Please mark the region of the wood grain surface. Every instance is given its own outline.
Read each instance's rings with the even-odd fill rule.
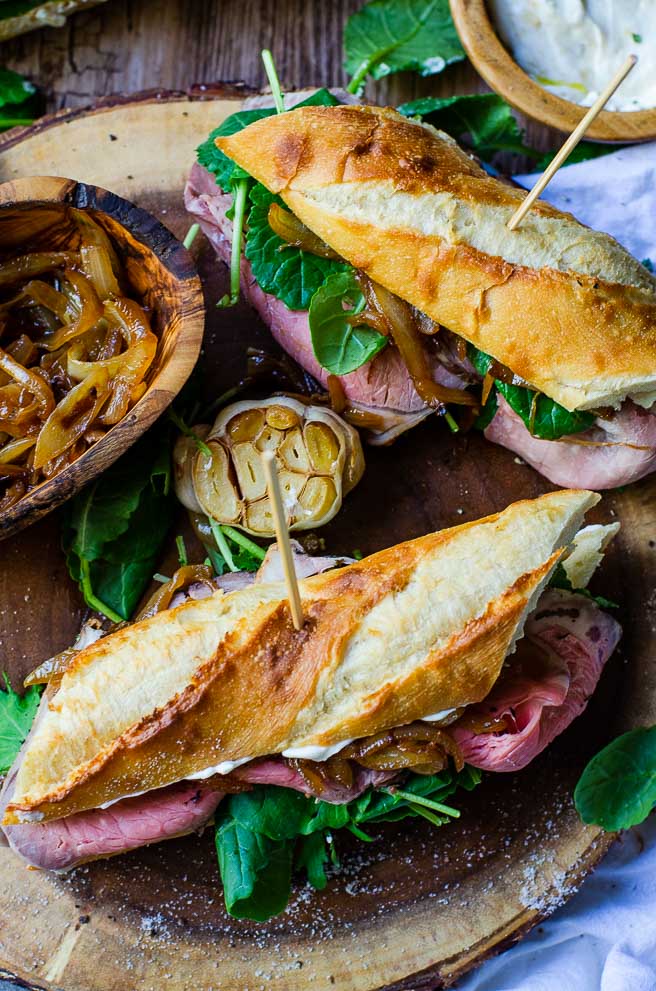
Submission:
[[[6,850],[0,850],[0,976],[16,975],[25,986],[80,991],[138,991],[165,986],[173,991],[254,991],[304,991],[312,986],[340,991],[422,991],[451,985],[464,971],[517,938],[567,898],[609,845],[610,838],[580,824],[571,802],[572,789],[585,760],[610,736],[640,722],[655,721],[653,654],[656,624],[654,482],[644,482],[625,492],[608,494],[592,518],[624,523],[597,586],[620,603],[625,636],[585,716],[523,774],[492,777],[462,801],[463,816],[456,825],[436,832],[426,822],[385,827],[372,845],[344,842],[342,869],[322,894],[297,885],[288,913],[264,926],[228,919],[222,907],[211,832],[81,868],[62,878],[25,871]],[[52,107],[80,105],[115,91],[165,86],[187,91],[197,81],[239,77],[256,86],[262,82],[258,52],[263,44],[272,47],[286,85],[342,82],[339,46],[344,15],[358,3],[264,2],[134,2],[114,0],[74,19],[61,32],[45,31],[4,46],[10,66],[27,70],[47,83]],[[368,450],[366,476],[322,535],[333,552],[370,551],[428,531],[472,519],[548,489],[550,485],[510,454],[475,435],[455,437],[431,419],[388,450]],[[180,183],[196,141],[227,111],[223,101],[205,103],[180,99],[108,108],[93,118],[83,113],[0,150],[0,180],[44,165],[70,167],[73,177],[102,184],[156,214],[179,236],[189,227],[180,199]],[[66,576],[55,514],[0,545],[0,658],[16,682],[41,659],[71,642],[82,612],[79,595]],[[204,396],[213,397],[244,372],[244,343],[274,349],[269,335],[245,305],[226,312],[213,305],[226,288],[225,272],[201,237],[194,245],[207,301]],[[379,99],[407,98],[418,92],[451,92],[481,88],[469,68],[457,65],[437,80],[403,80],[375,89]],[[551,136],[533,131],[532,139],[549,148]]]

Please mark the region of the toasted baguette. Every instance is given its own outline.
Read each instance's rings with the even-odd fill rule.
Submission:
[[[593,492],[571,490],[517,503],[501,513],[389,548],[362,561],[300,582],[306,626],[295,632],[282,584],[258,584],[241,591],[190,602],[119,631],[86,648],[74,658],[24,754],[4,823],[54,818],[168,784],[223,762],[278,753],[290,747],[323,746],[369,735],[438,711],[478,702],[488,694],[549,574],[578,531],[585,511],[599,500]]]
[[[505,226],[526,193],[491,177],[447,135],[427,125],[410,121],[392,110],[370,107],[302,108],[254,123],[238,133],[215,140],[218,147],[267,187],[280,195],[292,211],[340,255],[402,298],[509,367],[517,375],[570,410],[620,404],[627,396],[648,407],[656,398],[656,279],[610,236],[592,230],[542,201],[537,201],[514,233]]]

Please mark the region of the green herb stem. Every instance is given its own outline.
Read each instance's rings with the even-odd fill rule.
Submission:
[[[239,179],[234,185],[234,212],[230,271],[230,293],[222,298],[217,305],[223,307],[235,305],[239,301],[240,285],[240,268],[242,248],[242,239],[249,183],[250,179]]]
[[[185,543],[184,538],[181,534],[176,537],[176,544],[178,555],[180,565],[184,567],[188,565],[188,557]]]
[[[169,408],[169,417],[176,427],[186,436],[192,438],[195,442],[199,450],[208,457],[212,458],[212,452],[208,445],[190,428],[173,408]]]
[[[432,799],[396,788],[394,790],[385,788],[381,789],[391,795],[400,797],[414,805],[420,805],[449,816],[456,818],[460,818],[460,812],[454,808],[432,800]]]
[[[160,573],[153,573],[153,580],[158,582],[162,584],[167,584],[171,579],[167,576]]]
[[[445,410],[444,417],[450,429],[454,433],[458,433],[459,429],[458,424],[448,410]]]
[[[349,82],[346,88],[347,92],[358,96],[362,91],[368,74],[372,65],[372,59],[366,59],[361,62],[352,78]]]
[[[208,518],[211,530],[218,548],[228,568],[231,572],[235,572],[239,570],[234,561],[233,556],[221,527],[217,521],[211,517]]]
[[[277,114],[284,113],[284,100],[281,87],[276,70],[271,50],[265,49],[261,53],[262,59],[272,93]]]
[[[184,247],[188,250],[191,246],[197,235],[200,229],[199,223],[193,223],[190,227],[183,241]]]
[[[228,525],[220,525],[220,528],[224,535],[228,537],[235,543],[247,551],[254,557],[261,561],[265,558],[266,550],[252,541],[243,533]]]
[[[82,590],[84,595],[85,600],[90,607],[96,611],[104,615],[114,623],[120,623],[124,622],[123,617],[101,601],[94,593],[91,582],[89,561],[81,558],[80,565]]]

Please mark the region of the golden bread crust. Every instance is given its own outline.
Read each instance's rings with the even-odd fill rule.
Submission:
[[[303,108],[257,122],[234,135],[217,139],[217,145],[262,183],[279,194],[297,216],[348,261],[404,299],[512,369],[522,378],[569,409],[617,405],[628,396],[647,405],[656,397],[656,280],[610,236],[593,231],[543,201],[537,201],[516,232],[504,226],[526,193],[491,177],[446,135],[380,107],[345,107]]]
[[[85,649],[67,670],[23,757],[4,823],[25,821],[24,814],[52,819],[177,781],[226,761],[275,754],[292,746],[324,745],[371,734],[434,712],[476,702],[486,696],[550,572],[580,526],[584,512],[599,499],[593,493],[570,490],[515,504],[500,514],[403,543],[354,564],[300,582],[306,626],[295,632],[281,585],[265,585],[186,604],[121,631]],[[161,686],[171,698],[155,706],[162,667],[178,669],[178,679]],[[139,693],[140,717],[126,716],[133,691]],[[199,645],[194,639],[193,628],[204,627],[209,636]]]

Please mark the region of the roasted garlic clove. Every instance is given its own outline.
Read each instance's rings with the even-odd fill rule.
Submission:
[[[203,512],[220,522],[237,526],[259,537],[274,537],[274,527],[261,460],[262,451],[275,451],[288,526],[293,530],[314,528],[328,522],[340,509],[343,495],[359,481],[364,470],[364,459],[358,432],[330,409],[309,405],[288,397],[277,397],[260,401],[242,401],[225,408],[205,437],[211,456],[197,445],[189,446],[185,437],[176,446],[176,489],[184,504],[194,512]]]
[[[182,434],[177,440],[173,449],[173,466],[174,484],[177,497],[184,506],[191,511],[198,513],[202,511],[195,494],[192,477],[193,466],[199,450],[198,440],[203,441],[211,429],[209,425],[199,425],[194,428],[195,437]]]

